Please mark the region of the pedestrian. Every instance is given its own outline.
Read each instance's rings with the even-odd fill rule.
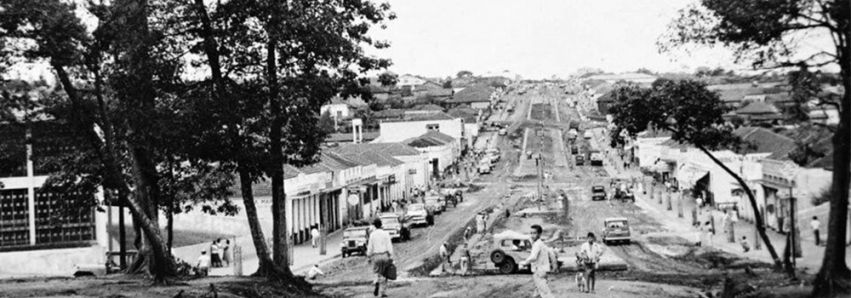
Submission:
[[[307,279],[312,280],[313,280],[320,275],[324,275],[325,273],[319,268],[319,264],[318,263],[311,267],[307,273]]]
[[[816,247],[821,245],[820,230],[820,226],[821,224],[817,217],[818,216],[813,216],[812,221],[811,219],[810,225],[813,231],[814,239],[815,237],[815,243]]]
[[[525,260],[521,261],[520,265],[522,267],[528,264],[533,274],[533,281],[536,287],[536,292],[540,297],[545,298],[555,297],[550,290],[547,279],[547,273],[551,270],[550,257],[551,259],[550,249],[543,241],[541,238],[542,234],[542,227],[539,225],[532,225],[531,237],[533,241],[532,250],[529,257]]]
[[[466,230],[465,228],[464,236],[465,240],[469,240],[469,239],[472,235],[472,230],[470,226],[467,226]]]
[[[212,241],[210,250],[211,252],[211,265],[214,269],[215,268],[221,267],[221,251],[219,245],[219,239]]]
[[[317,246],[317,240],[319,240],[320,234],[319,229],[318,231],[317,225],[314,225],[311,230],[310,232],[311,236],[311,241],[313,249],[314,248]]]
[[[470,270],[472,270],[472,265],[470,252],[468,246],[466,242],[461,245],[461,251],[459,252],[460,258],[460,267],[462,275],[467,275]]]
[[[387,297],[386,292],[388,277],[392,269],[394,253],[390,235],[386,231],[382,229],[382,221],[377,218],[373,221],[374,231],[371,232],[367,246],[367,256],[373,265],[373,270],[375,274],[374,289],[373,294],[376,296]]]
[[[196,275],[200,277],[204,277],[208,275],[210,266],[211,266],[211,260],[210,255],[207,255],[206,251],[202,250],[196,264]]]
[[[450,269],[452,268],[451,258],[450,260],[451,254],[447,242],[445,242],[440,246],[439,253],[441,260],[441,265],[444,272],[447,272],[447,264]]]
[[[580,248],[580,254],[583,258],[584,264],[586,283],[586,292],[591,293],[595,291],[596,276],[595,273],[599,264],[599,261],[604,251],[602,246],[598,243],[596,243],[596,239],[594,233],[590,232],[587,235],[587,242],[583,243]]]
[[[712,237],[714,234],[714,230],[712,229],[712,225],[711,221],[706,221],[703,226],[703,232],[705,241],[702,241],[702,245],[707,246],[711,246],[712,244]]]
[[[230,266],[231,261],[230,250],[230,243],[229,239],[225,239],[225,242],[222,247],[222,259],[225,265],[226,266]]]
[[[750,252],[749,251],[750,249],[749,244],[747,240],[746,236],[742,236],[740,243],[742,247],[744,253]]]
[[[484,234],[485,230],[484,214],[480,213],[476,216],[477,232],[477,233],[482,234]]]

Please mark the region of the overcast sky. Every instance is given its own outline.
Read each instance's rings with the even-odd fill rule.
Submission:
[[[659,54],[656,45],[656,40],[679,10],[694,0],[437,0],[388,0],[398,18],[390,23],[386,31],[375,30],[375,37],[390,40],[392,47],[376,53],[394,60],[392,71],[402,74],[406,73],[443,77],[464,69],[480,74],[487,72],[499,73],[506,70],[532,78],[548,77],[554,74],[565,76],[582,67],[598,67],[608,71],[622,72],[644,67],[660,71],[685,70],[700,66],[731,67],[729,55],[722,50],[707,50],[687,55]]]

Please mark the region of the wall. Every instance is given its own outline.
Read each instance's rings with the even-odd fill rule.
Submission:
[[[336,117],[338,112],[340,112],[342,117],[339,119],[344,119],[350,117],[350,112],[349,108],[347,104],[330,104],[321,106],[320,113],[322,114],[326,112],[330,114],[332,118]]]
[[[80,265],[100,265],[105,266],[105,258],[106,249],[101,246],[90,246],[92,247],[56,249],[50,249],[8,252],[0,253],[0,274],[0,278],[16,278],[38,276],[65,276],[69,277],[73,275],[75,271],[75,266]]]
[[[380,141],[385,143],[400,142],[411,138],[418,137],[428,132],[427,125],[432,124],[439,124],[438,131],[459,140],[464,136],[464,128],[461,119],[457,119],[445,120],[423,121],[412,121],[380,122]]]

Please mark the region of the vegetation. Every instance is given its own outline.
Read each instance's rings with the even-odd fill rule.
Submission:
[[[722,45],[733,50],[739,61],[750,60],[755,68],[780,68],[795,67],[804,72],[811,68],[831,65],[839,67],[844,94],[837,100],[828,99],[825,103],[835,106],[839,112],[839,125],[835,128],[833,160],[833,194],[831,198],[827,240],[823,263],[814,283],[813,297],[836,297],[851,294],[851,272],[844,261],[848,214],[847,209],[851,176],[851,92],[851,49],[848,44],[851,40],[851,2],[835,0],[798,0],[782,1],[768,0],[748,1],[724,0],[702,0],[700,3],[682,11],[679,17],[672,22],[669,33],[661,39],[659,45],[663,51],[692,44],[707,45]],[[832,48],[814,50],[806,45],[808,38],[798,38],[818,34],[831,36]]]

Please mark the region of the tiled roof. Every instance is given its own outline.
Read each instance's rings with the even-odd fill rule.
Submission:
[[[447,120],[451,120],[455,118],[444,112],[436,111],[420,111],[410,112],[410,111],[404,113],[401,120],[388,120],[391,121],[424,121]]]
[[[437,105],[433,104],[423,104],[415,106],[411,109],[416,110],[424,110],[439,111],[443,111],[443,108]]]
[[[741,115],[743,114],[747,115],[758,114],[775,114],[779,113],[779,109],[773,105],[769,103],[762,102],[756,101],[758,102],[752,102],[742,108],[735,111],[736,113]]]
[[[455,140],[451,136],[441,133],[437,131],[430,131],[418,137],[413,138],[403,141],[410,146],[418,148],[422,148],[436,146],[441,146],[452,142]]]
[[[462,108],[457,107],[448,111],[448,115],[449,114],[454,117],[463,119],[465,123],[475,123],[478,116],[479,110],[473,109],[468,107]]]
[[[373,112],[373,117],[377,119],[399,118],[401,119],[404,115],[405,114],[405,110],[399,109],[384,109],[386,110],[377,111]]]
[[[474,85],[463,89],[455,94],[448,102],[455,103],[487,102],[490,102],[490,97],[493,91],[492,87],[481,85]]]
[[[775,133],[767,129],[760,127],[741,127],[732,132],[743,140],[754,146],[754,148],[748,149],[749,153],[772,153],[769,157],[773,159],[777,159],[781,160],[788,159],[788,154],[798,147],[792,139],[783,135]]]
[[[389,152],[395,150],[402,151],[406,150],[399,147],[390,149],[390,145],[355,144],[345,144],[333,149],[332,150],[336,153],[361,165],[368,165],[375,164],[381,166],[394,166],[404,163],[392,157],[394,156]],[[411,155],[410,151],[406,154],[399,154],[402,155]]]
[[[384,153],[390,156],[405,156],[420,155],[419,151],[409,146],[402,143],[361,143],[359,144],[348,144],[342,145],[335,150],[337,150],[346,154],[353,153],[359,154],[365,152],[377,152]]]

